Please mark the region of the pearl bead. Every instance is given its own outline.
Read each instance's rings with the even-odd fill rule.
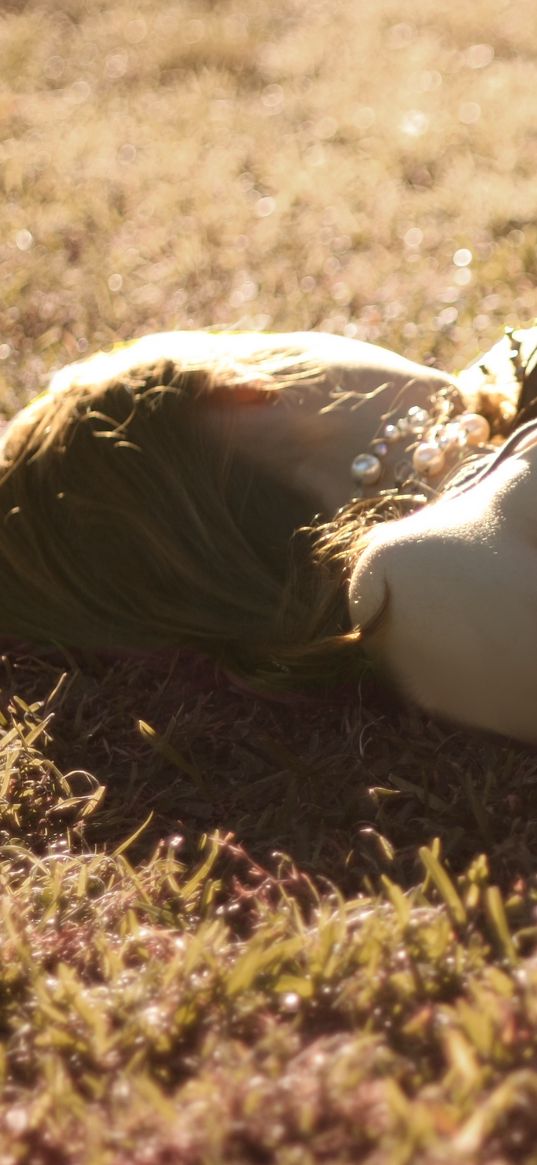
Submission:
[[[396,484],[400,486],[411,480],[413,476],[413,470],[411,462],[405,458],[396,463],[394,470],[394,480]]]
[[[445,462],[444,452],[438,446],[430,442],[421,442],[414,451],[412,460],[414,468],[417,473],[426,476],[436,476],[443,470]]]
[[[354,480],[364,485],[374,484],[381,478],[382,468],[380,460],[372,454],[362,453],[355,457],[352,463],[351,470],[352,476]]]
[[[475,413],[463,413],[457,419],[460,427],[466,435],[468,445],[473,446],[484,444],[489,440],[490,434],[490,427],[486,418],[479,414]]]
[[[418,433],[422,431],[430,421],[430,415],[426,410],[418,406],[412,406],[408,411],[406,419],[407,428],[412,433]]]
[[[376,456],[380,458],[386,457],[388,453],[388,443],[378,440],[372,441],[372,447]]]
[[[397,425],[389,423],[384,426],[382,435],[385,441],[390,444],[395,443],[400,439],[401,433]]]
[[[442,451],[451,451],[459,445],[460,431],[457,421],[446,424],[436,431],[434,438],[435,442]]]

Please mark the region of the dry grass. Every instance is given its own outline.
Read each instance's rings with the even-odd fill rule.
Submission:
[[[0,733],[0,1165],[351,1165],[422,1165],[535,1162],[537,1077],[536,944],[537,765],[534,754],[504,742],[453,731],[396,708],[370,686],[323,701],[260,702],[197,659],[65,659],[11,652],[3,658]],[[537,25],[531,0],[454,3],[443,12],[430,0],[297,3],[72,0],[0,3],[0,264],[0,398],[8,414],[41,387],[48,370],[90,349],[154,329],[214,324],[258,328],[324,328],[371,339],[456,369],[493,341],[501,325],[536,316],[537,201],[534,101]]]

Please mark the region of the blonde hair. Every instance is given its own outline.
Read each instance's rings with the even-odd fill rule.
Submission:
[[[362,666],[347,612],[345,540],[361,518],[345,523],[345,536],[336,524],[311,528],[315,499],[278,479],[235,448],[231,439],[233,410],[221,409],[219,430],[207,423],[207,410],[218,393],[233,393],[247,384],[260,393],[281,392],[318,374],[300,354],[266,351],[239,369],[214,361],[196,365],[167,360],[122,372],[120,377],[92,383],[89,375],[46,395],[17,418],[5,445],[0,475],[0,628],[5,637],[95,649],[149,649],[184,646],[202,650],[232,671],[247,676],[257,687],[274,688],[339,680]]]

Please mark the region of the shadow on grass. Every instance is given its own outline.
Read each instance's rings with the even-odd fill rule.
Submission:
[[[24,691],[26,704],[43,700],[45,711],[53,714],[44,751],[62,773],[88,769],[107,790],[103,800],[85,827],[83,844],[113,849],[138,832],[129,849],[131,859],[146,856],[160,839],[181,836],[184,855],[194,852],[201,833],[231,832],[253,858],[272,867],[282,852],[313,878],[334,883],[347,892],[375,887],[382,872],[409,886],[417,879],[417,848],[439,835],[445,860],[454,872],[465,868],[477,853],[487,852],[493,880],[509,886],[518,877],[529,878],[537,867],[537,755],[508,741],[446,728],[412,711],[398,709],[368,681],[356,693],[346,690],[316,698],[258,699],[196,657],[180,654],[164,659],[69,658],[48,653],[41,655],[8,654],[2,657],[4,705]]]

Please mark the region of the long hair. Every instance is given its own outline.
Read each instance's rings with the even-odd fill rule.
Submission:
[[[60,391],[47,393],[21,414],[8,434],[0,467],[0,633],[5,637],[101,650],[185,647],[198,649],[261,688],[279,688],[338,680],[362,666],[347,612],[345,547],[331,527],[312,528],[315,499],[255,463],[255,456],[238,451],[232,440],[233,410],[220,409],[220,426],[206,423],[216,393],[232,393],[249,385],[259,393],[292,391],[294,385],[318,374],[300,353],[266,351],[239,368],[210,360],[196,365],[167,360],[123,370],[120,376],[92,381],[90,360],[82,377],[68,379]]]

